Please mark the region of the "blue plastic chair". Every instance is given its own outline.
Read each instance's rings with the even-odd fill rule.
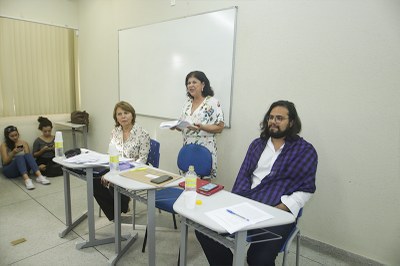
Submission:
[[[150,140],[150,149],[147,162],[146,164],[151,165],[154,167],[158,168],[159,167],[160,153],[160,144],[158,141],[151,139]]]
[[[208,176],[211,174],[212,166],[212,156],[210,151],[205,147],[201,145],[197,144],[188,144],[183,146],[179,152],[178,157],[177,164],[179,169],[184,172],[187,172],[190,165],[193,165],[196,173],[200,177]]]

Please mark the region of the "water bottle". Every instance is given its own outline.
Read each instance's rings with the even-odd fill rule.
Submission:
[[[114,143],[111,142],[109,145],[109,160],[110,172],[118,172],[119,170],[119,154],[117,149]]]
[[[185,206],[188,209],[194,209],[196,204],[196,200],[197,194],[196,190],[197,186],[197,175],[194,170],[194,166],[190,165],[188,170],[185,175],[185,190],[183,194],[184,198]]]
[[[185,191],[192,191],[196,192],[197,184],[197,175],[194,169],[194,166],[192,165],[190,165],[188,170],[185,175]]]
[[[58,157],[62,157],[64,156],[63,145],[63,141],[62,132],[60,131],[56,131],[55,138],[55,156]]]

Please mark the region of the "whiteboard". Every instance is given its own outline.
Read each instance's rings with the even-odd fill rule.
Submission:
[[[230,127],[231,99],[233,83],[234,55],[237,7],[227,9],[138,27],[119,30],[119,98],[132,104],[137,114],[166,119],[176,119],[180,116],[186,97],[186,91],[185,78],[188,73],[194,70],[203,71],[207,76],[214,91],[214,96],[220,101],[224,114],[226,127]]]

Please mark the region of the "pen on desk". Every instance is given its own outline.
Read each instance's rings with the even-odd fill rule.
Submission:
[[[232,214],[243,219],[247,221],[249,221],[249,219],[245,217],[240,215],[229,209],[226,209],[228,213]]]

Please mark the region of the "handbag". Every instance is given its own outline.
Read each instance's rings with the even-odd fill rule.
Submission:
[[[63,174],[62,168],[61,165],[55,163],[51,161],[46,165],[46,168],[44,172],[43,173],[45,176],[50,177],[62,176]]]
[[[81,149],[79,148],[73,148],[75,149],[71,149],[65,152],[65,154],[64,154],[66,158],[68,158],[81,154]]]
[[[71,114],[71,123],[78,124],[85,124],[88,130],[89,122],[89,114],[85,111],[73,111]]]

